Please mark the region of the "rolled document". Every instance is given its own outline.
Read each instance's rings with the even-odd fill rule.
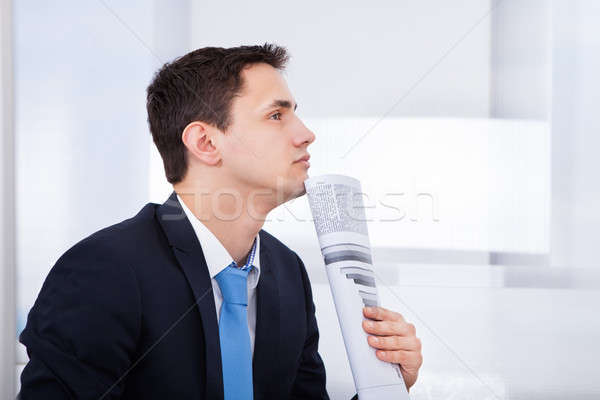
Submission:
[[[385,362],[378,359],[373,348],[367,343],[367,335],[362,326],[364,306],[379,306],[379,301],[374,272],[360,182],[353,178],[341,175],[326,175],[309,178],[304,182],[337,313],[359,400],[399,400],[410,399],[398,365]]]

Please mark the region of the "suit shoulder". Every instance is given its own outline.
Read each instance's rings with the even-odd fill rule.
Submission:
[[[288,257],[299,257],[295,251],[291,249],[285,244],[277,238],[269,233],[262,228],[259,232],[262,247],[264,245],[272,251],[274,251],[281,255],[284,255]]]
[[[135,241],[143,241],[145,236],[151,231],[156,229],[154,216],[155,208],[159,205],[152,203],[147,203],[136,215],[101,229],[85,237],[74,244],[60,257],[58,261],[74,258],[92,258],[99,261],[106,260],[116,261],[121,259],[128,259],[127,255],[135,248]]]

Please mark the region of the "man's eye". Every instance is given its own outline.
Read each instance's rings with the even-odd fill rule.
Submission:
[[[283,115],[279,112],[275,113],[270,116],[270,119],[279,120],[281,119],[281,115]]]

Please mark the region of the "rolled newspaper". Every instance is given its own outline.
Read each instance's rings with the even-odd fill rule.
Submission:
[[[342,175],[325,175],[309,178],[304,182],[334,302],[359,400],[399,400],[410,399],[398,365],[385,362],[378,359],[373,348],[367,343],[367,335],[362,326],[364,306],[379,306],[379,301],[374,272],[369,239],[360,183],[357,179]]]

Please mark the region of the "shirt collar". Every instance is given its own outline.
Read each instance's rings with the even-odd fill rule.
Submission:
[[[177,198],[183,209],[194,230],[202,249],[211,279],[215,277],[218,273],[232,263],[233,259],[215,235],[195,216],[178,195]],[[260,235],[257,234],[255,239],[256,241],[256,249],[251,274],[255,274],[256,278],[249,281],[252,283],[257,284],[260,271]]]

